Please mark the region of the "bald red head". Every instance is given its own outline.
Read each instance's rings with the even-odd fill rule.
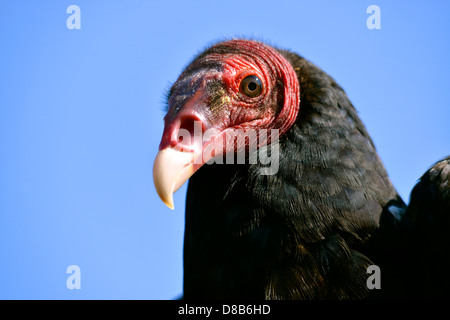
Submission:
[[[165,127],[160,146],[160,152],[155,160],[154,171],[155,186],[161,198],[169,207],[173,207],[172,193],[182,185],[197,169],[212,157],[229,152],[236,152],[236,145],[223,144],[227,135],[238,129],[241,133],[256,129],[257,134],[262,129],[275,129],[280,137],[292,126],[299,112],[299,86],[296,74],[289,62],[276,50],[260,42],[247,40],[231,40],[216,44],[198,56],[183,72],[171,88],[168,102],[169,108],[165,119]],[[270,142],[270,134],[267,139],[258,139],[258,147]],[[210,153],[205,157],[203,150],[214,145],[215,152]],[[220,141],[222,147],[217,147]]]

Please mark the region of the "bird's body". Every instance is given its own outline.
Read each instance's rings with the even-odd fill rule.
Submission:
[[[277,170],[271,174],[261,174],[262,163],[226,164],[201,164],[187,174],[183,163],[181,177],[191,175],[187,196],[184,254],[184,298],[319,299],[360,299],[369,297],[367,268],[379,259],[387,269],[394,264],[383,252],[391,234],[380,228],[380,221],[387,225],[386,230],[395,225],[389,220],[390,212],[385,207],[399,197],[389,178],[370,137],[345,92],[334,80],[312,63],[292,52],[271,48],[261,43],[245,40],[233,40],[217,44],[200,55],[189,65],[170,92],[169,109],[161,147],[162,153],[177,145],[194,149],[199,146],[178,141],[179,130],[192,127],[185,123],[193,117],[203,122],[203,127],[253,129],[255,121],[263,128],[276,128],[281,132],[275,155],[278,162]],[[191,107],[191,100],[202,106],[201,112]],[[224,148],[223,155],[237,151]],[[163,163],[162,158],[154,163]],[[164,198],[164,190],[159,193]]]
[[[362,297],[366,294],[367,266],[372,264],[357,251],[367,240],[377,227],[382,208],[396,194],[376,153],[372,142],[345,93],[332,79],[306,60],[290,53],[294,68],[298,68],[301,91],[301,115],[291,129],[280,139],[279,156],[279,171],[273,175],[260,175],[261,164],[223,165],[205,165],[190,179],[187,199],[184,261],[185,273],[184,297],[205,297],[306,298],[320,298],[341,296]],[[357,281],[353,288],[349,282]]]

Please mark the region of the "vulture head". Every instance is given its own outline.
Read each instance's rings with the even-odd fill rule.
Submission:
[[[300,88],[295,70],[285,57],[271,47],[260,42],[245,40],[231,40],[216,44],[195,58],[179,77],[170,90],[168,97],[168,112],[164,119],[165,127],[153,169],[154,181],[159,196],[168,207],[173,209],[173,193],[180,187],[203,165],[218,157],[241,150],[253,142],[259,147],[269,144],[275,132],[279,137],[292,126],[299,112]],[[245,139],[238,140],[239,134],[249,137],[254,137],[254,142]],[[250,130],[254,135],[249,134]]]

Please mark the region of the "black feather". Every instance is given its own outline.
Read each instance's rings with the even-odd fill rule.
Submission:
[[[384,289],[374,295],[375,298],[450,298],[450,278],[446,275],[450,269],[450,156],[434,165],[424,174],[411,192],[410,201],[408,207],[399,199],[391,201],[386,207],[381,216],[380,227],[369,245],[372,251],[371,257],[376,260],[383,272],[383,279]]]

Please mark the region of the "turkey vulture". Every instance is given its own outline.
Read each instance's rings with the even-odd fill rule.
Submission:
[[[155,186],[160,198],[173,209],[172,194],[189,179],[186,204],[184,251],[184,298],[221,299],[226,298],[277,299],[364,299],[370,297],[405,297],[447,295],[448,279],[445,274],[449,267],[450,157],[438,163],[427,172],[413,190],[410,205],[406,207],[391,182],[368,133],[343,89],[328,75],[312,63],[295,53],[252,40],[234,39],[215,44],[193,59],[170,89],[164,130],[153,170]],[[370,289],[367,283],[371,265],[379,266],[381,274],[381,289]]]

